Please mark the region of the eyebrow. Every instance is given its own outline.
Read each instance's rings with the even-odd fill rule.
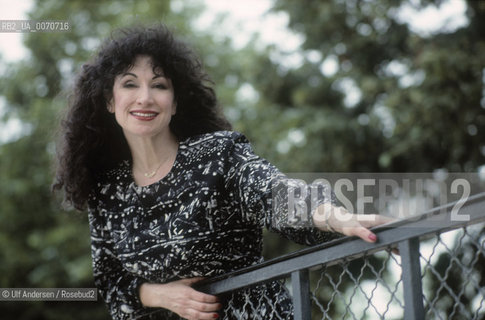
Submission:
[[[123,77],[126,76],[130,75],[136,78],[138,78],[136,74],[130,72],[126,72],[122,74]],[[157,74],[153,77],[151,78],[154,79],[162,77],[164,78],[166,77],[162,74]]]

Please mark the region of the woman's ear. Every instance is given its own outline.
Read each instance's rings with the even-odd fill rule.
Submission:
[[[172,107],[172,116],[176,114],[177,106],[177,101],[174,100]]]
[[[108,100],[107,106],[107,110],[111,113],[114,113],[115,112],[114,109],[114,105],[112,97],[109,102]]]

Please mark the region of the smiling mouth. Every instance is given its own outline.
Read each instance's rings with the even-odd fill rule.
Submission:
[[[155,112],[150,112],[146,111],[146,112],[136,111],[130,112],[130,114],[134,117],[139,120],[148,121],[153,119],[159,114]]]

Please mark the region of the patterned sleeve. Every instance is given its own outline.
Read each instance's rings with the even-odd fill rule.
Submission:
[[[91,235],[91,251],[93,263],[93,269],[94,281],[97,288],[107,305],[112,318],[116,320],[129,319],[135,319],[149,313],[150,308],[145,308],[140,301],[138,291],[140,285],[147,280],[131,274],[123,269],[113,250],[113,241],[108,230],[102,214],[97,208],[89,205],[89,223]]]
[[[236,139],[228,158],[229,173],[226,180],[226,188],[234,193],[235,200],[241,206],[240,210],[243,214],[243,218],[259,226],[263,226],[271,231],[276,232],[297,243],[308,245],[313,245],[327,241],[335,237],[335,234],[318,230],[313,224],[312,215],[317,206],[328,201],[334,201],[333,194],[328,195],[325,186],[319,186],[309,185],[300,180],[288,178],[267,161],[254,154],[251,146],[245,137],[241,135]]]

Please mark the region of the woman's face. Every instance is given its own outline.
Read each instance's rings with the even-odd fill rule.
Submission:
[[[147,56],[140,56],[136,58],[133,67],[116,77],[113,86],[113,97],[108,106],[108,110],[115,114],[116,121],[122,127],[124,134],[128,139],[130,136],[147,137],[154,137],[158,135],[169,135],[169,124],[172,116],[176,111],[176,104],[174,100],[174,91],[171,81],[162,74],[154,74],[151,62],[151,58]]]

